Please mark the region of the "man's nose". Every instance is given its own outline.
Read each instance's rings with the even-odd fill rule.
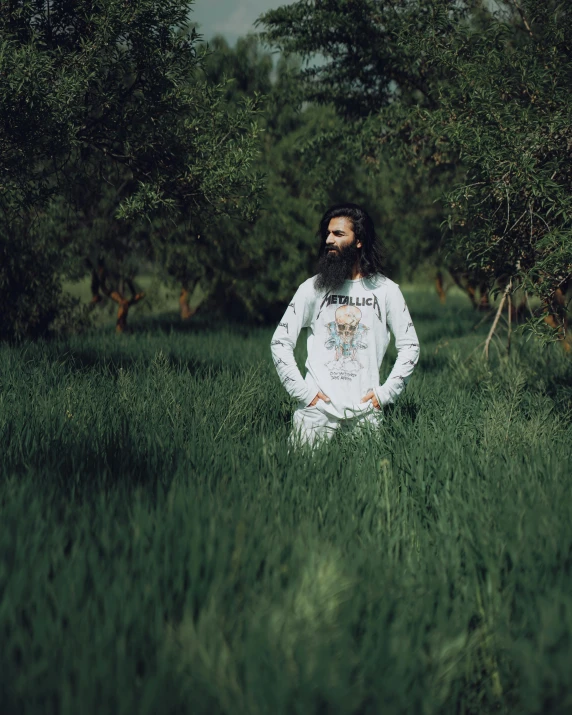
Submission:
[[[326,241],[326,245],[330,245],[335,244],[334,236],[331,232],[327,237]]]

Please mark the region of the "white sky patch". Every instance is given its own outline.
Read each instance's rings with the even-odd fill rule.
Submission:
[[[258,15],[256,15],[253,20],[250,8],[242,6],[234,9],[228,17],[215,21],[213,25],[213,33],[236,36],[241,36],[245,35],[253,29],[253,24]]]
[[[294,0],[196,0],[191,17],[192,21],[199,24],[199,30],[206,40],[217,34],[221,34],[232,44],[240,37],[258,30],[253,26],[259,16],[268,10],[292,3]]]

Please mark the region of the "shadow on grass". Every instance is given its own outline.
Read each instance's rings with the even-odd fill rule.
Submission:
[[[153,362],[155,356],[143,353],[137,356],[127,355],[119,350],[111,352],[100,353],[93,350],[85,350],[69,349],[66,354],[74,368],[80,371],[94,371],[101,375],[117,378],[121,372],[136,368],[149,368]],[[172,354],[168,349],[163,351],[166,363],[170,368],[178,372],[188,372],[194,376],[215,377],[223,374],[235,377],[241,377],[244,373],[246,363],[215,360],[209,357],[202,358],[196,357],[183,359]]]
[[[181,321],[177,313],[167,312],[134,320],[124,335],[117,335],[109,328],[93,328],[82,342],[75,340],[65,345],[65,356],[72,368],[77,370],[95,371],[100,374],[115,377],[123,370],[147,368],[154,362],[160,349],[167,365],[177,371],[188,371],[192,374],[215,376],[222,373],[240,376],[249,362],[247,352],[215,357],[204,349],[184,340],[184,336],[218,336],[224,344],[226,339],[255,339],[263,334],[265,340],[269,338],[268,330],[257,325],[232,323],[221,317],[212,319],[208,314],[194,316],[190,321]],[[55,352],[62,350],[60,344]],[[200,355],[192,354],[200,350]]]
[[[241,337],[247,337],[265,327],[255,323],[231,321],[223,316],[210,314],[206,312],[199,312],[188,320],[182,320],[176,312],[168,311],[139,317],[130,325],[130,333],[155,332],[190,334],[202,334],[215,333],[222,330]]]
[[[172,450],[155,448],[147,453],[127,429],[106,436],[105,444],[99,444],[89,439],[72,443],[53,438],[34,453],[29,455],[24,463],[20,460],[4,457],[0,468],[6,477],[33,477],[46,487],[58,489],[58,498],[67,497],[73,499],[86,500],[104,490],[123,487],[129,490],[137,487],[154,488],[160,485],[168,486],[180,463],[183,455]]]
[[[399,403],[385,406],[384,411],[385,418],[394,419],[398,418],[407,423],[414,423],[416,420],[421,408],[422,407],[412,399],[406,395]]]

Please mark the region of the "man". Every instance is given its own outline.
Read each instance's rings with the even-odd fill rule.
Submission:
[[[314,444],[318,439],[330,437],[336,429],[378,422],[383,406],[393,402],[403,390],[418,360],[419,342],[406,304],[398,285],[383,275],[381,248],[371,219],[364,209],[352,203],[333,206],[323,216],[319,227],[320,248],[317,275],[304,282],[296,292],[272,338],[271,349],[278,375],[289,394],[299,402],[293,418],[294,434],[302,443]],[[379,369],[388,346],[390,329],[394,334],[398,355],[391,373],[383,385],[379,384]],[[303,327],[308,327],[306,377],[302,377],[294,358],[294,350],[300,331]]]

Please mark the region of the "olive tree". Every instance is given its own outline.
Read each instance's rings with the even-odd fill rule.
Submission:
[[[566,333],[566,291],[572,275],[570,136],[572,101],[569,90],[572,72],[570,7],[553,0],[541,4],[530,0],[373,0],[329,0],[325,2],[297,2],[267,13],[262,19],[267,39],[286,51],[322,56],[323,62],[304,72],[306,98],[334,103],[347,122],[344,145],[374,166],[388,156],[411,165],[424,183],[437,186],[444,203],[444,221],[449,259],[457,269],[467,271],[485,288],[501,287],[507,296],[518,287],[540,299],[541,308],[534,322],[538,327],[547,320],[562,339]]]
[[[191,0],[102,0],[1,0],[0,17],[0,247],[4,260],[0,269],[0,307],[5,317],[1,334],[7,338],[47,331],[58,306],[61,278],[99,253],[98,242],[101,232],[89,230],[101,217],[96,209],[103,202],[109,231],[103,231],[106,242],[126,231],[116,227],[119,220],[138,225],[159,216],[174,221],[225,214],[254,215],[260,182],[251,169],[258,145],[255,102],[248,100],[231,112],[221,100],[225,88],[209,82],[197,73],[205,58],[190,20]],[[35,254],[39,262],[51,262],[52,280],[40,279],[32,263],[25,271],[22,255]],[[118,294],[117,287],[102,279],[99,286],[125,311],[137,297]],[[153,230],[138,231],[142,254],[153,256]],[[58,201],[59,220],[53,221],[54,201]],[[62,221],[62,205],[70,221]],[[128,241],[127,252],[135,248]]]

